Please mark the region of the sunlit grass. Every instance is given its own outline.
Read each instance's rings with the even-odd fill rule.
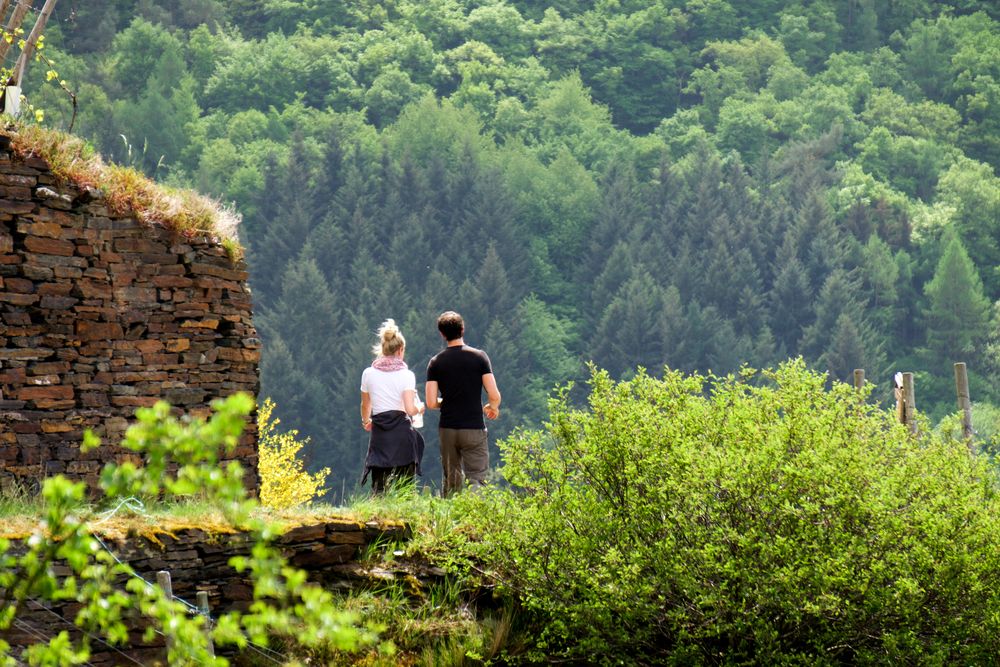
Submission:
[[[509,607],[481,609],[474,604],[476,579],[467,572],[449,571],[449,543],[458,536],[475,534],[466,518],[466,503],[475,502],[475,496],[463,495],[447,500],[404,485],[381,496],[357,495],[344,506],[313,503],[282,510],[256,509],[255,516],[276,522],[288,528],[334,520],[409,525],[413,537],[400,542],[383,542],[367,546],[358,557],[361,568],[394,572],[394,577],[381,582],[375,578],[362,590],[348,594],[339,601],[344,610],[359,613],[370,627],[377,627],[384,644],[378,649],[349,654],[330,649],[303,650],[289,644],[283,652],[307,663],[379,666],[478,666],[504,653],[517,654],[524,642],[514,624],[515,616]],[[209,534],[224,534],[236,531],[220,507],[195,497],[169,501],[141,502],[134,498],[81,504],[78,514],[96,535],[115,540],[137,535],[151,540],[186,529],[200,529]],[[0,536],[25,538],[38,527],[44,508],[37,495],[24,487],[12,486],[0,494]],[[425,578],[407,572],[443,566],[437,577]]]
[[[9,131],[13,149],[22,157],[37,156],[45,160],[57,177],[81,187],[100,189],[110,210],[119,215],[133,215],[144,224],[161,226],[183,236],[203,234],[219,237],[228,255],[235,260],[243,256],[236,235],[236,228],[239,223],[239,215],[215,201],[193,191],[162,186],[131,167],[106,164],[89,143],[73,135],[32,124],[13,122]]]

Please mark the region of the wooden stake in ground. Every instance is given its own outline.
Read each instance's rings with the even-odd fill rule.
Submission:
[[[894,395],[896,402],[896,413],[897,421],[902,424],[906,424],[905,402],[903,392],[903,374],[900,372],[896,372],[893,379],[894,385]]]
[[[967,369],[965,362],[958,362],[954,364],[954,369],[958,407],[961,413],[962,431],[963,437],[971,449],[972,447],[973,431],[971,402],[968,382]]]
[[[169,571],[159,571],[157,574],[157,582],[161,589],[163,590],[165,598],[169,601],[173,600],[171,577]],[[173,639],[170,634],[164,633],[165,635],[166,647],[168,656],[173,647]]]
[[[14,68],[15,85],[20,86],[23,80],[23,77],[38,40],[42,34],[46,23],[56,4],[57,0],[46,0],[27,39],[20,55]]]
[[[903,379],[902,385],[905,416],[905,422],[908,426],[911,434],[917,434],[917,427],[915,413],[914,374],[911,372],[902,373]]]
[[[211,635],[213,623],[211,618],[208,600],[208,593],[205,591],[197,591],[196,596],[197,606],[205,621],[204,631],[206,635],[207,643],[207,650],[210,656],[215,657],[214,643]]]

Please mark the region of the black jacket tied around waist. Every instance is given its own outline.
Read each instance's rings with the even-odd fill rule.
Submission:
[[[416,464],[416,474],[421,474],[421,463],[425,445],[422,435],[413,427],[407,414],[400,410],[392,410],[373,415],[368,450],[361,484],[364,485],[372,468],[392,468]]]

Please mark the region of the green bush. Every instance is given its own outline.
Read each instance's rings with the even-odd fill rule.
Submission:
[[[985,664],[1000,654],[1000,528],[995,481],[984,461],[970,456],[964,444],[927,432],[915,439],[863,393],[839,382],[828,390],[826,377],[793,360],[775,370],[716,379],[667,372],[661,381],[644,373],[618,384],[603,372],[592,372],[588,409],[572,409],[565,393],[552,403],[551,421],[543,432],[519,432],[502,444],[508,488],[491,490],[472,503],[483,531],[478,554],[529,614],[536,629],[533,657],[605,664]]]
[[[280,527],[259,514],[257,503],[245,493],[242,468],[237,462],[220,469],[219,456],[235,447],[254,402],[248,394],[236,394],[212,404],[214,412],[209,419],[175,417],[165,401],[138,411],[120,446],[141,456],[142,463],[106,464],[100,482],[104,502],[135,496],[150,500],[174,501],[196,497],[217,508],[231,525],[248,531],[254,545],[249,556],[231,558],[229,563],[253,582],[254,600],[246,612],[231,611],[216,616],[210,635],[215,644],[259,651],[271,641],[292,639],[303,650],[319,646],[350,652],[376,644],[374,630],[360,626],[358,616],[341,608],[330,592],[307,582],[305,572],[289,566],[273,540],[280,534]],[[58,476],[43,481],[38,527],[23,541],[23,554],[16,554],[7,540],[0,539],[0,637],[19,624],[29,602],[66,604],[73,611],[72,622],[82,631],[76,639],[66,631],[28,647],[20,657],[30,665],[88,664],[93,643],[126,646],[130,636],[124,618],[137,614],[143,617],[147,642],[158,632],[168,638],[167,665],[225,666],[230,660],[209,655],[204,616],[188,615],[183,603],[167,597],[159,587],[149,585],[101,545],[94,532],[100,522],[88,521],[84,484]],[[0,638],[0,666],[20,665],[8,643]],[[85,449],[100,444],[89,431],[84,442]]]

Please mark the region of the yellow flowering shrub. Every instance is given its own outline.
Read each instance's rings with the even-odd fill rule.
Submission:
[[[298,431],[294,429],[282,433],[277,430],[280,420],[272,417],[275,405],[268,397],[259,409],[259,472],[261,480],[260,499],[262,505],[275,509],[283,509],[303,504],[320,496],[327,491],[323,487],[331,469],[325,468],[313,474],[304,470],[303,463],[296,455],[309,439],[298,440]]]

